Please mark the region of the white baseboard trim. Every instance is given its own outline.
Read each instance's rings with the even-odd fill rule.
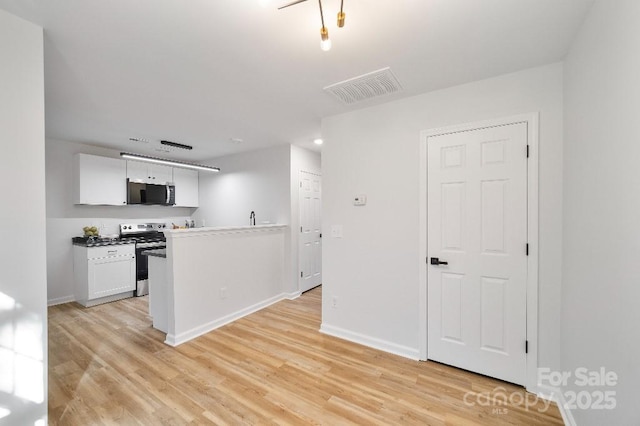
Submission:
[[[302,292],[300,291],[295,291],[293,292],[284,294],[284,297],[289,300],[293,300],[296,299],[301,296]]]
[[[563,393],[561,389],[549,386],[543,385],[538,385],[538,392],[536,392],[538,396],[545,399],[550,400],[556,403],[561,414],[563,421],[566,426],[577,426],[576,422],[573,416],[571,411],[568,407]]]
[[[228,324],[241,318],[258,311],[287,298],[288,294],[284,293],[272,297],[243,309],[237,311],[215,320],[193,328],[189,330],[176,335],[172,334],[167,334],[166,339],[164,343],[174,347]]]
[[[320,332],[331,336],[339,338],[376,349],[414,360],[419,360],[419,352],[418,348],[413,348],[401,345],[391,342],[347,330],[337,327],[329,325],[323,323],[320,328]]]
[[[85,307],[91,307],[106,303],[108,303],[125,299],[135,297],[135,291],[128,291],[130,292],[121,293],[100,298],[91,300],[75,300],[80,304]]]
[[[69,296],[59,297],[57,298],[49,299],[47,303],[48,306],[53,306],[61,304],[68,303],[76,301],[75,296],[71,295]]]

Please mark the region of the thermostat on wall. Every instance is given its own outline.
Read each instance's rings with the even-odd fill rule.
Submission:
[[[362,206],[366,205],[367,199],[366,195],[358,195],[354,197],[354,199],[353,204],[356,206]]]

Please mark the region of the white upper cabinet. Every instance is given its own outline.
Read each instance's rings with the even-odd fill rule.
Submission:
[[[149,180],[148,165],[147,163],[138,162],[134,161],[126,161],[126,176],[129,180],[133,181],[146,182]]]
[[[126,161],[126,177],[131,181],[155,184],[164,184],[173,182],[173,167],[155,164],[135,161]]]
[[[198,171],[181,168],[173,168],[173,177],[176,190],[175,206],[184,207],[199,207],[199,176]]]
[[[75,154],[74,159],[74,203],[92,205],[127,205],[127,179],[136,182],[164,185],[169,184],[175,185],[176,191],[175,206],[182,207],[199,207],[199,176],[198,171],[136,161],[128,161],[120,159],[83,154]]]
[[[150,174],[154,183],[162,183],[160,184],[168,183],[172,183],[174,180],[173,175],[174,171],[174,167],[160,165],[150,164],[150,168],[151,172]]]
[[[75,154],[74,159],[74,203],[79,204],[102,205],[126,205],[126,161],[120,159],[83,154]]]

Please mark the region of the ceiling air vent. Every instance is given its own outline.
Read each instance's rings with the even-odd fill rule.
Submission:
[[[402,89],[400,84],[388,66],[382,69],[327,86],[323,89],[337,98],[337,99],[346,104],[351,104],[386,95],[398,92]]]

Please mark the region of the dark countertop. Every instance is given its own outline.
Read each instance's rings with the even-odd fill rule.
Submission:
[[[72,237],[72,244],[75,245],[87,247],[99,247],[104,246],[115,245],[134,244],[134,242],[125,240],[105,238],[104,239],[100,238],[78,237]]]
[[[166,250],[164,247],[163,249],[159,249],[145,250],[140,253],[142,255],[158,257],[162,258],[166,258]]]

